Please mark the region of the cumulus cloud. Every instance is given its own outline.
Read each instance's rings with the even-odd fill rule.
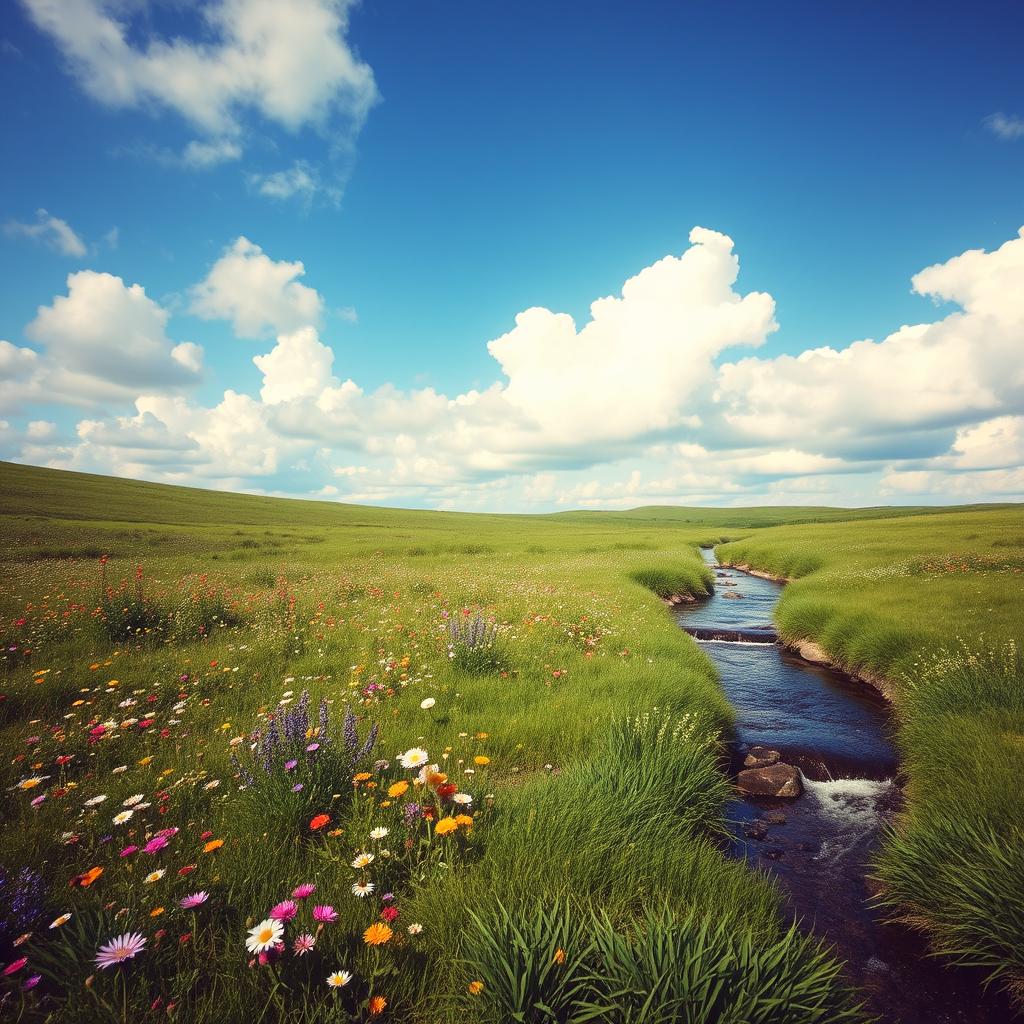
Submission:
[[[81,258],[87,254],[86,244],[66,221],[50,214],[44,209],[38,209],[35,222],[25,223],[13,220],[7,222],[4,227],[5,233],[11,237],[25,237],[36,241],[64,255]]]
[[[302,262],[274,261],[257,245],[242,236],[226,249],[203,280],[192,289],[190,311],[205,319],[221,319],[231,321],[236,334],[243,338],[260,338],[269,333],[292,331],[304,326],[318,324],[322,317],[323,301],[318,292],[298,281],[306,273]]]
[[[901,500],[1018,496],[1024,485],[1024,371],[1018,354],[1024,331],[1024,232],[991,252],[972,250],[915,274],[912,285],[919,296],[957,305],[930,321],[900,328],[885,338],[785,355],[737,357],[737,350],[758,348],[776,327],[772,296],[737,289],[739,266],[731,238],[697,227],[684,253],[657,261],[625,282],[619,294],[595,300],[582,327],[565,314],[535,307],[518,314],[511,330],[488,344],[501,372],[490,386],[450,396],[431,388],[366,390],[337,371],[335,353],[316,327],[324,306],[317,292],[301,283],[303,264],[273,261],[248,239],[236,240],[193,294],[194,308],[231,321],[242,337],[275,331],[276,342],[252,360],[263,377],[258,399],[230,390],[211,408],[174,394],[143,391],[132,415],[83,420],[76,445],[39,437],[22,454],[73,468],[99,468],[157,479],[335,496],[346,500],[472,508],[628,507],[656,503],[876,503],[880,490]],[[163,358],[186,370],[200,353],[166,341],[165,321],[142,294],[134,297],[137,332],[163,339]],[[31,382],[45,356],[0,342],[0,376]],[[46,318],[29,336],[59,350],[61,333]]]
[[[358,126],[377,96],[372,70],[355,56],[346,39],[351,0],[290,0],[286,5],[272,0],[214,0],[201,7],[195,40],[177,37],[168,40],[147,31],[144,20],[130,21],[123,6],[119,17],[104,0],[21,0],[35,24],[55,41],[81,87],[97,101],[115,108],[168,107],[212,138],[232,137],[239,132],[241,115],[248,109],[292,131],[337,111]]]

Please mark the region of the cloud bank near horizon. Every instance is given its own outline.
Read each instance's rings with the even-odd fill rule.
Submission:
[[[697,226],[684,252],[659,259],[626,281],[617,295],[596,298],[585,323],[538,306],[521,311],[507,333],[486,343],[497,369],[491,386],[449,396],[429,387],[404,391],[387,384],[369,392],[346,375],[323,332],[327,305],[298,260],[275,259],[247,237],[236,238],[188,293],[186,313],[230,325],[236,344],[262,347],[252,358],[261,382],[251,393],[228,386],[212,405],[194,395],[205,373],[203,349],[172,329],[180,316],[148,296],[143,286],[94,270],[79,270],[24,329],[31,345],[0,341],[0,451],[17,461],[175,483],[366,502],[500,510],[676,504],[861,503],[921,501],[1020,500],[1024,492],[1024,230],[992,252],[972,249],[913,276],[913,291],[956,308],[932,321],[900,327],[884,338],[767,357],[757,352],[777,327],[773,296],[737,288],[740,266],[732,238]],[[56,402],[83,409],[71,435],[44,414]]]

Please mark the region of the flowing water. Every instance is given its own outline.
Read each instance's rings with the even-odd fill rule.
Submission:
[[[866,875],[884,823],[891,821],[901,806],[897,756],[891,742],[891,722],[887,702],[867,685],[788,653],[776,643],[772,616],[783,585],[734,569],[718,566],[711,548],[701,552],[716,574],[714,594],[706,600],[676,609],[680,625],[701,642],[718,668],[725,691],[736,712],[736,771],[748,747],[759,744],[782,752],[782,761],[799,767],[803,776],[804,794],[795,800],[746,798],[733,801],[729,808],[733,853],[772,874],[787,893],[793,914],[834,946],[847,965],[848,978],[864,992],[870,1011],[888,1024],[1001,1024],[1014,1018],[1007,1002],[998,993],[983,994],[977,972],[947,968],[928,956],[922,940],[905,929],[883,923],[872,909]]]

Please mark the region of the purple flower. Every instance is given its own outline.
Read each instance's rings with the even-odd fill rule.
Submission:
[[[27,978],[23,984],[23,989],[27,991],[38,985],[41,979],[41,975],[36,974]]]
[[[185,909],[194,909],[207,901],[209,894],[205,891],[199,891],[182,898],[180,902],[181,907]]]
[[[292,792],[300,792],[304,788],[302,783],[297,783],[292,786]]]
[[[101,969],[114,966],[132,958],[142,951],[146,943],[146,938],[138,933],[125,933],[109,942],[100,948],[95,962]]]
[[[293,759],[284,763],[284,768],[286,771],[290,771],[294,769],[297,765],[298,761]]]
[[[317,751],[320,747],[320,743],[314,742],[306,746],[306,751],[311,753]]]

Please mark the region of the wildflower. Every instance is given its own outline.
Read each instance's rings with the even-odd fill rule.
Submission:
[[[352,976],[350,972],[341,970],[330,973],[327,979],[328,986],[336,989],[341,988],[349,984]]]
[[[85,801],[83,806],[90,807],[96,806],[107,799],[107,795],[99,795]]]
[[[364,782],[370,780],[372,777],[372,773],[368,772],[360,772],[353,776],[353,782],[356,783]]]
[[[319,830],[329,823],[330,819],[330,816],[326,814],[319,814],[312,818],[309,826],[311,830]]]
[[[292,900],[284,900],[271,909],[268,916],[272,919],[284,922],[292,919],[297,914],[297,904]]]
[[[61,927],[71,919],[72,915],[71,913],[64,913],[52,921],[48,927],[50,930]]]
[[[462,805],[467,805],[472,803],[472,796],[464,793],[455,793],[452,797],[453,802]]]
[[[148,885],[154,883],[162,878],[165,873],[165,869],[158,869],[149,873],[144,880]]]
[[[435,698],[429,697],[421,701],[420,708],[424,710],[428,710],[435,706],[436,702]]]
[[[89,887],[98,877],[103,874],[104,867],[96,866],[77,876],[72,881],[73,885],[83,888]]]
[[[402,767],[407,769],[418,768],[426,764],[429,756],[426,751],[421,748],[411,748],[399,757]]]
[[[484,990],[484,983],[479,980],[471,981],[468,986],[468,990],[471,995],[476,996],[480,995]]]
[[[121,858],[125,858],[138,851],[139,847],[136,845],[129,845],[122,850],[119,855]]]
[[[316,885],[311,883],[302,883],[293,890],[292,895],[292,899],[302,899],[306,898],[314,893],[316,889]]]
[[[457,830],[458,826],[454,818],[447,816],[438,821],[434,828],[437,835],[446,835]]]
[[[321,923],[332,923],[338,920],[339,914],[331,905],[316,905],[313,910],[312,916],[314,921]]]
[[[160,906],[153,909],[150,913],[149,917],[156,917],[162,915],[165,911],[164,907]]]
[[[151,854],[155,854],[168,845],[168,840],[166,836],[157,836],[150,840],[143,848],[144,852]]]
[[[490,761],[489,757],[482,755],[478,755],[474,757],[474,763],[480,766],[484,766],[489,765]]]
[[[276,946],[282,939],[284,927],[280,921],[269,918],[249,930],[246,947],[249,952],[262,953]]]
[[[372,1017],[382,1014],[387,1005],[386,997],[379,995],[375,995],[368,1001],[368,1011]]]
[[[132,818],[134,813],[132,810],[124,810],[115,815],[112,822],[116,825],[124,824]]]
[[[375,855],[371,853],[361,853],[351,862],[351,866],[357,870],[365,868],[374,861]]]
[[[454,817],[456,825],[465,827],[467,829],[472,827],[474,822],[473,818],[471,816],[464,814],[460,814]]]
[[[2,973],[5,976],[9,976],[20,970],[28,963],[28,957],[22,957],[13,961],[5,967]]]
[[[25,991],[30,990],[40,983],[41,979],[41,975],[37,974],[26,979],[22,986]]]
[[[214,839],[205,843],[203,850],[204,853],[211,853],[223,846],[224,841],[221,839]]]
[[[299,957],[309,952],[314,948],[316,940],[314,935],[307,933],[303,933],[296,937],[293,943],[293,953]]]
[[[403,780],[391,785],[388,789],[388,796],[394,799],[403,795],[409,789],[409,783]]]
[[[22,790],[28,790],[34,788],[39,785],[50,776],[34,776],[22,780],[17,784],[16,788]]]
[[[400,915],[400,912],[398,908],[393,906],[388,906],[383,909],[380,915],[382,920],[390,924],[396,920]]]
[[[423,924],[416,922],[409,924],[406,929],[407,933],[412,936],[420,935],[423,931]]]
[[[382,826],[373,829],[370,833],[370,838],[374,840],[380,840],[386,837],[389,833],[389,829]]]
[[[297,760],[292,759],[285,762],[283,767],[286,771],[290,771],[294,769],[298,764]]]
[[[208,900],[209,894],[205,891],[199,891],[185,897],[180,900],[180,906],[185,909],[190,910],[196,908]]]
[[[553,962],[559,965],[563,965],[566,960],[566,954],[563,948],[557,948],[553,958]]]
[[[357,882],[352,885],[351,890],[354,895],[360,898],[365,898],[373,893],[375,886],[372,882]]]
[[[368,945],[372,945],[376,946],[385,944],[392,938],[393,934],[392,930],[386,923],[380,922],[374,922],[363,933],[364,942]]]
[[[94,962],[102,969],[115,966],[138,955],[146,945],[146,938],[138,933],[125,933],[100,947]]]

